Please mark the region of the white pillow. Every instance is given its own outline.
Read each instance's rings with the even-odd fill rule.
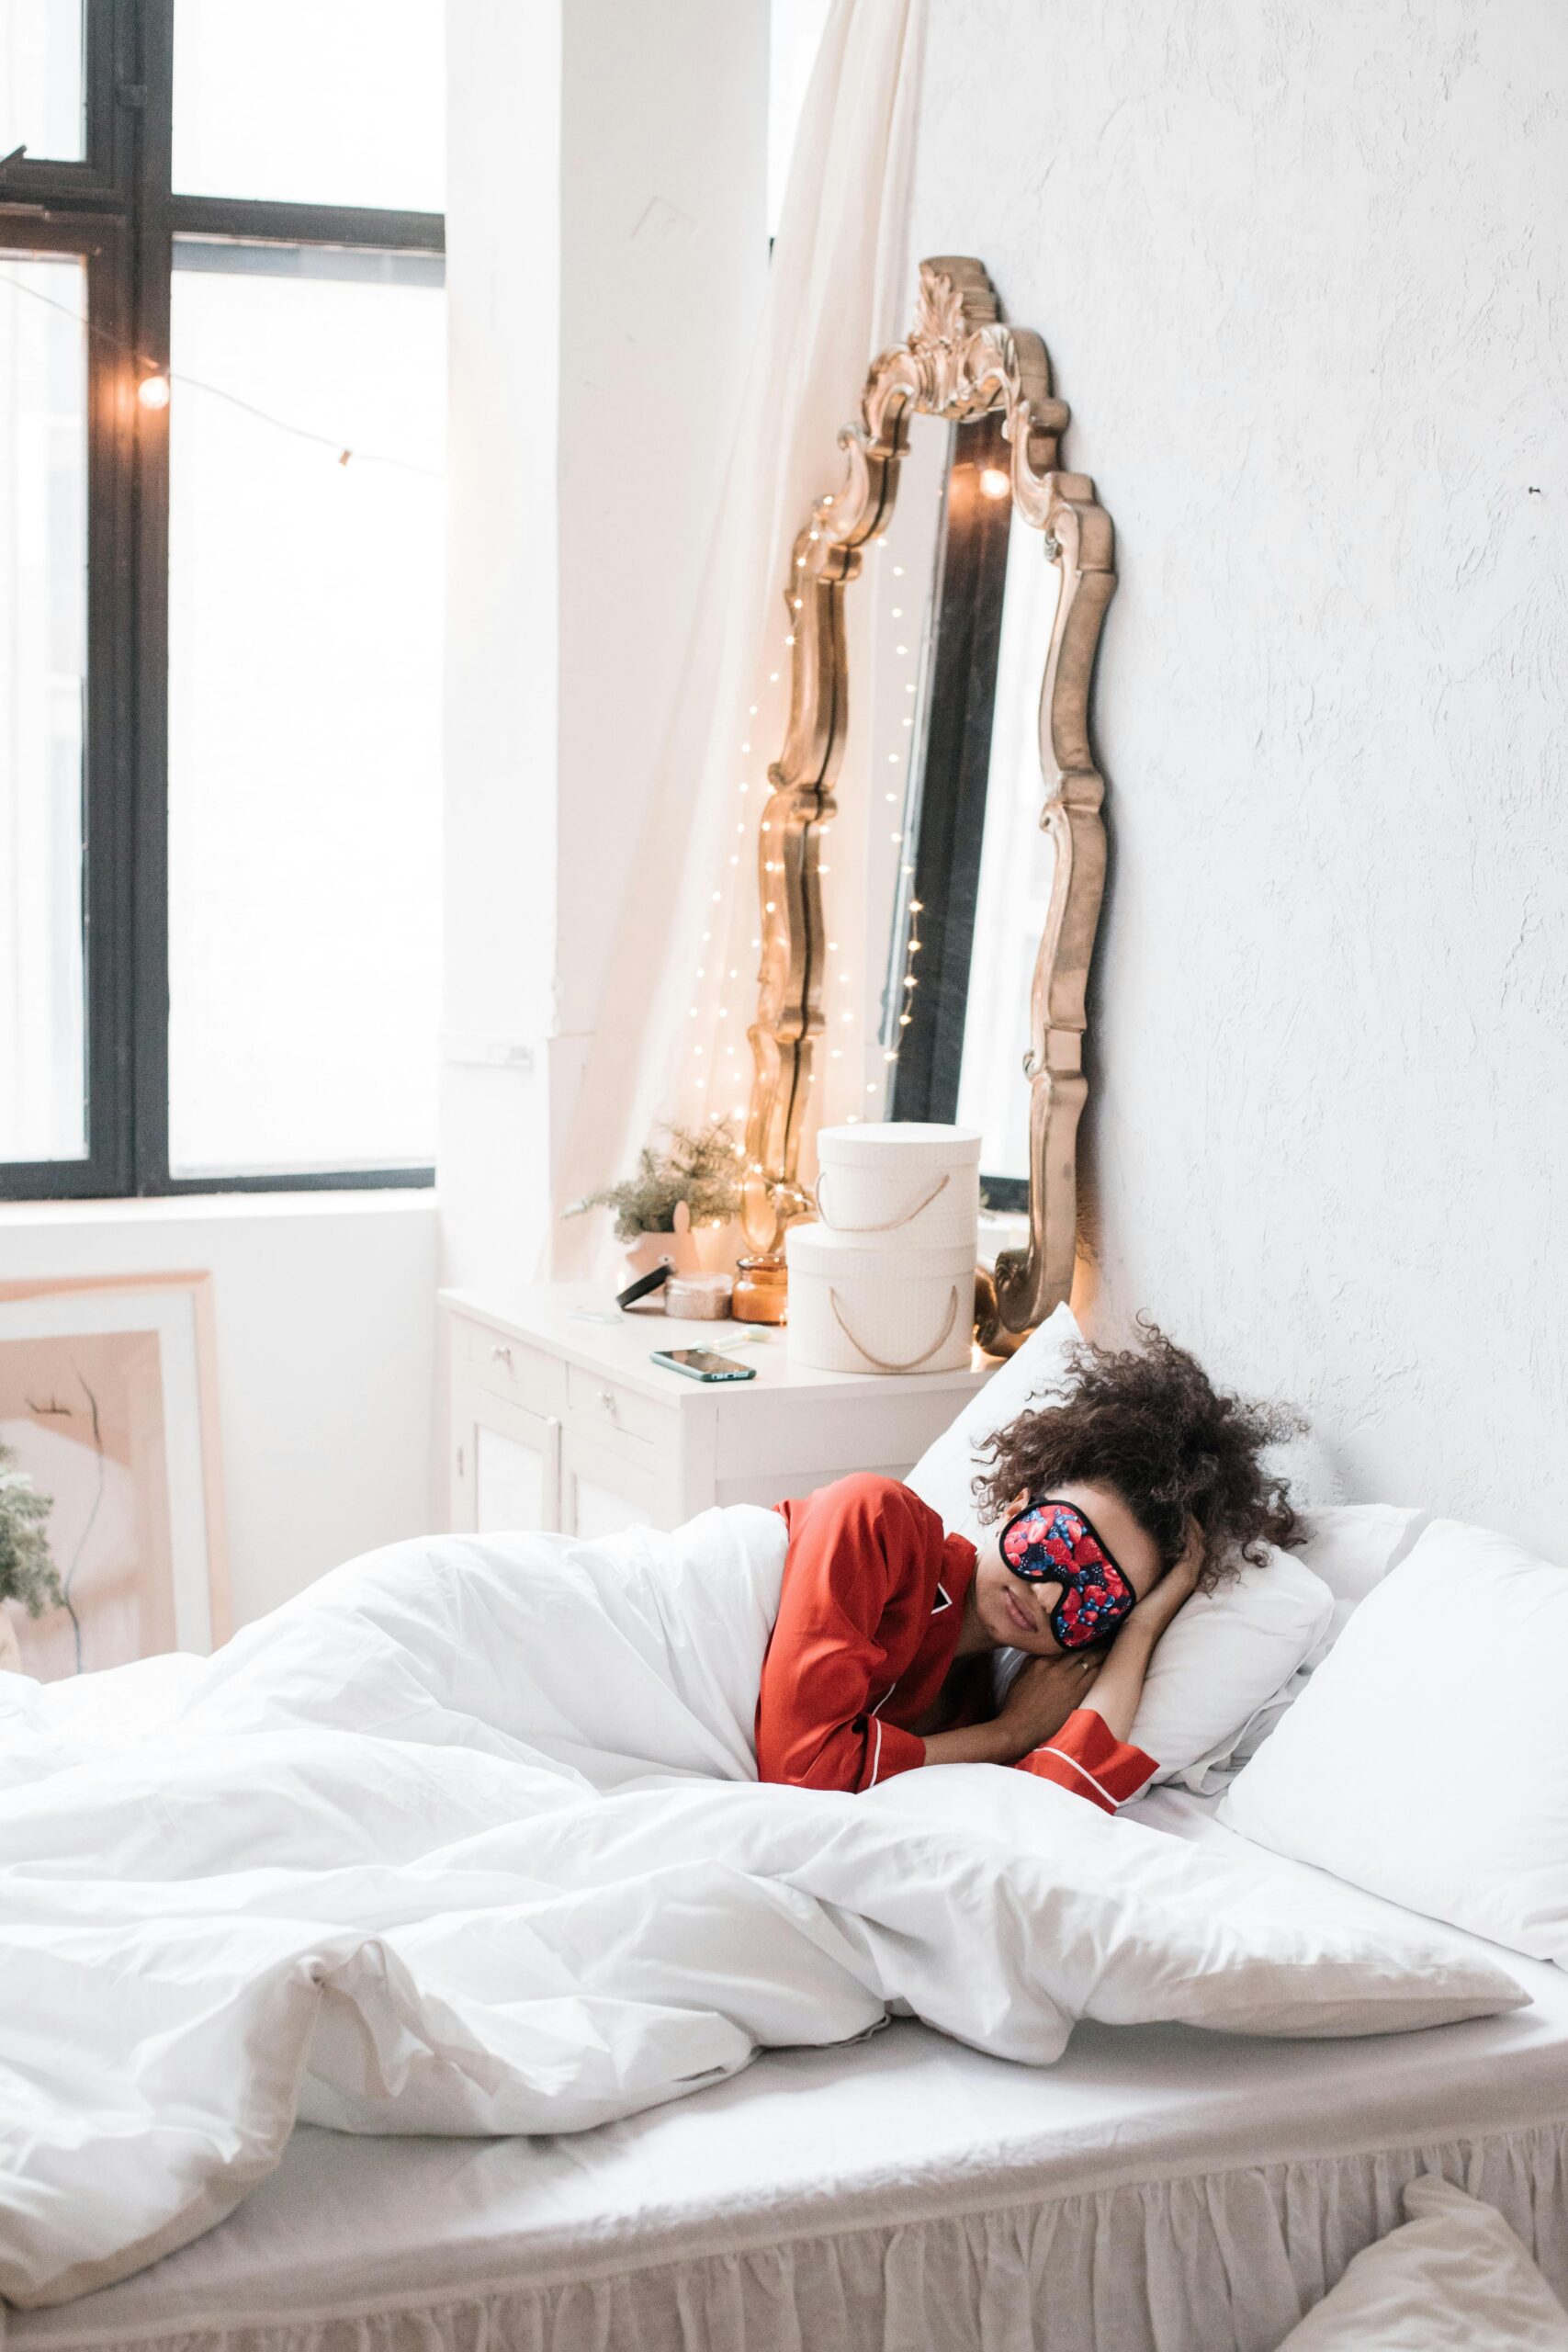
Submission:
[[[1369,1503],[1310,1509],[1303,1513],[1308,1539],[1297,1554],[1329,1588],[1337,1604],[1323,1652],[1337,1639],[1357,1606],[1408,1553],[1431,1514],[1415,1507]]]
[[[1502,2215],[1437,2176],[1424,2176],[1407,2185],[1403,2197],[1408,2222],[1355,2257],[1333,2290],[1286,2338],[1278,2352],[1436,2352],[1439,2346],[1463,2346],[1466,2352],[1568,2352],[1568,2315]]]
[[[940,1516],[945,1529],[978,1542],[982,1526],[973,1494],[973,1479],[982,1467],[981,1450],[988,1439],[1027,1408],[1066,1386],[1068,1356],[1083,1338],[1068,1306],[1064,1302],[964,1404],[957,1419],[927,1450],[903,1481]]]
[[[1406,1558],[1363,1600],[1301,1697],[1229,1789],[1218,1817],[1257,1843],[1318,1866],[1383,1896],[1540,1958],[1568,1965],[1568,1570],[1544,1563],[1500,1534],[1441,1519],[1427,1525]]]
[[[1329,1623],[1292,1678],[1259,1708],[1235,1736],[1181,1776],[1184,1784],[1205,1794],[1219,1792],[1259,1747],[1306,1686],[1310,1674],[1328,1654],[1359,1601],[1404,1556],[1431,1515],[1420,1509],[1371,1503],[1315,1508],[1303,1513],[1308,1539],[1293,1555],[1325,1582],[1335,1598]]]
[[[1198,1592],[1186,1603],[1154,1653],[1132,1733],[1131,1742],[1159,1761],[1156,1781],[1176,1781],[1203,1790],[1258,1713],[1278,1700],[1298,1668],[1327,1636],[1336,1603],[1328,1587],[1297,1556],[1270,1546],[1265,1566],[1244,1565],[1235,1579],[1212,1593]]]

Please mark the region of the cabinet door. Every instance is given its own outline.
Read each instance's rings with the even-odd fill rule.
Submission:
[[[632,1526],[669,1526],[672,1522],[654,1464],[630,1458],[574,1431],[568,1431],[562,1449],[561,1500],[563,1531],[590,1541]]]
[[[450,1522],[456,1532],[558,1531],[560,1524],[560,1422],[556,1417],[540,1415],[460,1381],[454,1385]]]

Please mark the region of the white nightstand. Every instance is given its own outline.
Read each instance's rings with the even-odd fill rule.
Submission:
[[[604,1309],[604,1292],[550,1286],[504,1300],[479,1293],[443,1292],[451,1363],[447,1521],[455,1532],[534,1528],[594,1537],[637,1522],[670,1528],[712,1504],[772,1503],[858,1469],[901,1476],[997,1367],[978,1352],[964,1371],[905,1376],[836,1374],[793,1366],[784,1332],[767,1333],[733,1352],[758,1374],[751,1381],[704,1385],[650,1363],[654,1349],[732,1342],[746,1327],[626,1312],[610,1325],[582,1312]]]

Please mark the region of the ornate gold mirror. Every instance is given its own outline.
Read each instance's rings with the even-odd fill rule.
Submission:
[[[1010,1166],[987,1168],[988,1192],[1013,1185],[1029,1216],[1027,1246],[1003,1253],[977,1287],[977,1339],[1007,1353],[1070,1292],[1074,1265],[1085,991],[1104,882],[1103,785],[1089,751],[1089,695],[1100,628],[1114,585],[1112,529],[1089,479],[1057,465],[1068,412],[1052,394],[1048,355],[1037,335],[1003,324],[988,276],[976,259],[945,256],[921,263],[916,322],[908,339],[872,365],[858,420],[839,436],[848,463],[843,486],[819,499],[795,541],[785,594],[793,642],[790,718],[759,833],[761,965],[748,1131],[745,1223],[755,1280],[782,1282],[783,1231],[814,1205],[800,1171],[814,1058],[822,1049],[829,961],[820,856],[851,719],[843,594],[871,547],[887,545],[905,472],[920,510],[907,525],[909,594],[889,608],[899,626],[908,758],[884,784],[896,864],[882,1054],[889,1087],[867,1116],[964,1118]],[[947,425],[946,448],[909,453],[916,416]],[[1008,1095],[1004,1074],[1022,1044],[1021,1067]]]

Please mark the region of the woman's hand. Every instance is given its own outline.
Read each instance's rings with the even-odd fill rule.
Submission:
[[[1152,1589],[1130,1611],[1121,1631],[1136,1627],[1153,1643],[1157,1641],[1196,1588],[1203,1556],[1203,1533],[1196,1520],[1189,1518],[1187,1541],[1180,1557]]]
[[[1010,1761],[1014,1761],[1051,1739],[1090,1693],[1108,1653],[1098,1650],[1030,1658],[1020,1670],[995,1721]]]
[[[1195,1520],[1190,1519],[1186,1544],[1180,1557],[1130,1612],[1116,1634],[1090,1702],[1118,1742],[1130,1739],[1147,1671],[1156,1646],[1195,1589],[1203,1560],[1204,1534]]]
[[[1093,1688],[1107,1654],[1100,1651],[1032,1658],[1021,1668],[998,1715],[984,1723],[925,1736],[927,1763],[985,1761],[1010,1766],[1055,1736]]]

